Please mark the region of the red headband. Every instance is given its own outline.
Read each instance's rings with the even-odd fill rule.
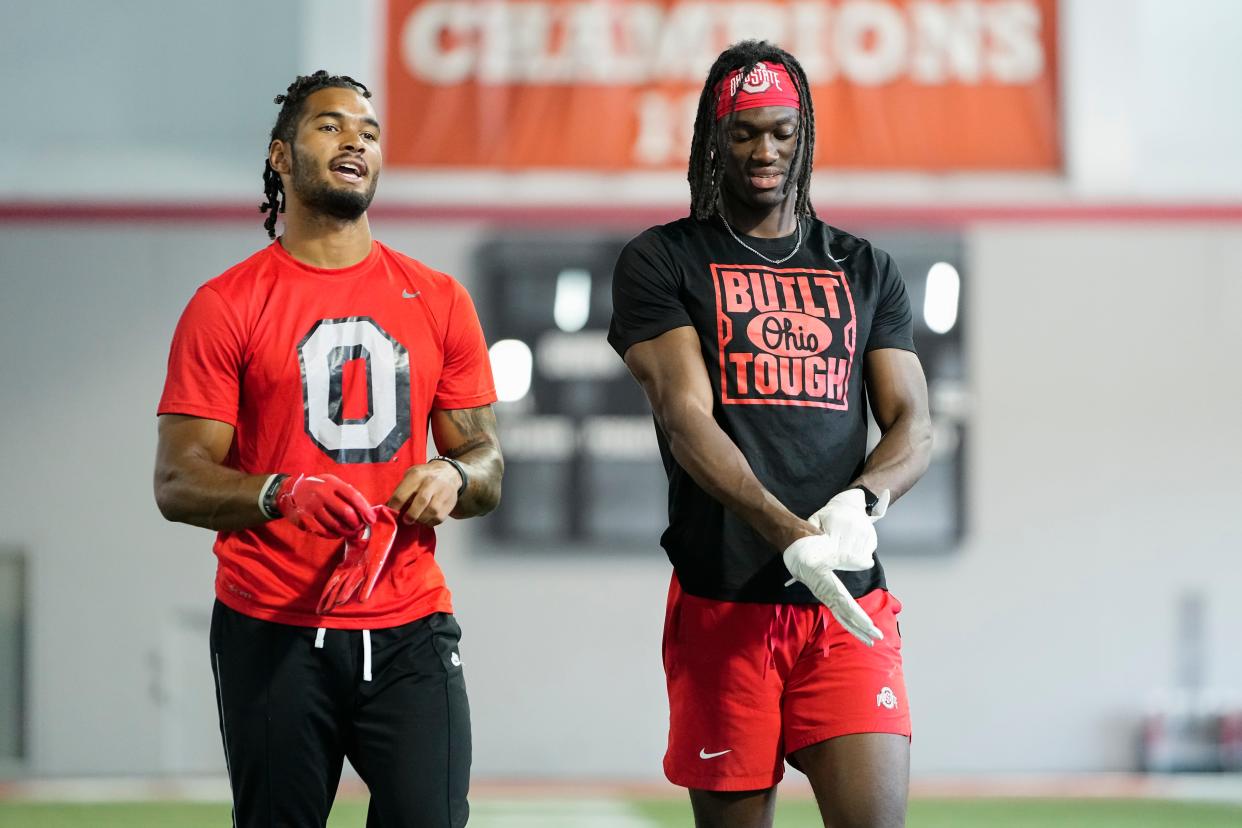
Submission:
[[[716,91],[717,97],[716,116],[718,120],[733,111],[770,106],[784,106],[800,109],[800,104],[796,89],[784,66],[778,63],[770,65],[759,61],[750,73],[742,78],[742,68],[737,69],[718,84]]]

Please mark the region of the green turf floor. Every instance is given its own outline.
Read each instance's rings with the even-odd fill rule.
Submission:
[[[1242,826],[1242,806],[1151,801],[1071,800],[916,800],[911,804],[908,828],[1043,828],[1218,828]],[[470,828],[678,828],[691,825],[688,804],[675,800],[533,800],[507,801],[481,800],[475,804]],[[1,828],[226,828],[230,823],[227,805],[186,803],[112,804],[44,804],[0,802]],[[779,804],[776,825],[780,828],[820,828],[813,802],[790,799]],[[365,802],[341,801],[334,811],[328,828],[362,828],[365,822]]]

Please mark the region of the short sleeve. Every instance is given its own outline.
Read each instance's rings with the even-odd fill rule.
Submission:
[[[434,407],[442,409],[458,409],[479,407],[497,401],[486,341],[472,300],[463,286],[453,281],[454,294],[444,342],[444,361],[435,396]]]
[[[239,413],[241,376],[245,343],[240,325],[224,300],[212,287],[204,286],[196,292],[183,312],[175,331],[170,350],[165,386],[158,408],[157,414],[180,414],[221,421],[236,427]]]
[[[896,265],[886,253],[876,250],[876,257],[879,276],[877,308],[866,347],[867,351],[885,348],[896,348],[916,352],[913,337],[913,325],[911,308],[904,282]]]
[[[693,325],[681,298],[676,267],[658,236],[650,230],[632,240],[622,251],[615,266],[612,284],[613,311],[608,336],[609,343],[622,358],[631,345],[654,338],[674,328]]]

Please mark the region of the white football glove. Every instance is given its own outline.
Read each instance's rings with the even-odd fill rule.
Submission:
[[[805,584],[819,601],[825,605],[837,621],[865,645],[872,646],[874,641],[882,639],[883,635],[833,571],[836,560],[836,544],[833,538],[827,535],[813,535],[801,538],[789,546],[783,553],[784,562],[795,580]]]
[[[852,488],[839,493],[808,519],[810,523],[830,537],[837,538],[836,558],[832,568],[847,571],[861,571],[869,569],[874,565],[873,556],[877,546],[877,538],[873,524],[885,515],[890,501],[889,489],[882,490],[871,515],[867,515],[864,492],[860,489]]]

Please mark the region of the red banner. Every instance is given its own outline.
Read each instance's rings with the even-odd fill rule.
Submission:
[[[816,167],[894,170],[1048,170],[1060,167],[1056,46],[1057,0],[751,0],[742,3],[686,0],[389,0],[387,26],[385,149],[387,161],[398,166],[510,169],[554,168],[618,171],[685,167],[697,101],[709,66],[727,44],[751,37],[772,40],[796,55],[808,74],[816,112]]]

